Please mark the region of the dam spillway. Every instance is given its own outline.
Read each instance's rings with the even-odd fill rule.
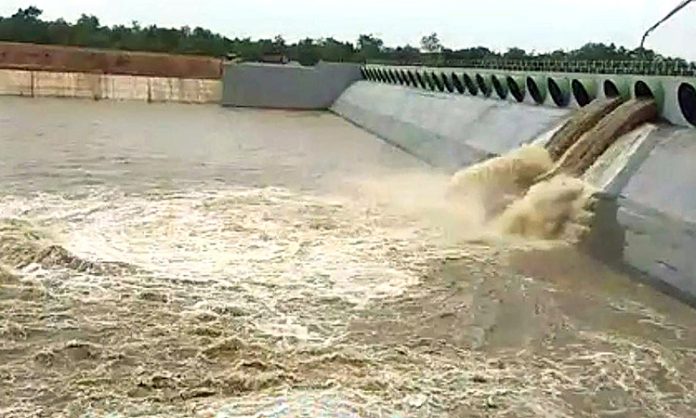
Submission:
[[[529,103],[530,93],[509,88],[506,100],[497,98],[496,83],[523,76],[470,77],[480,94],[465,94],[466,78],[442,79],[435,67],[420,76],[438,91],[398,84],[397,74],[389,84],[364,79],[359,65],[331,64],[306,67],[247,64],[228,67],[221,83],[223,108],[213,105],[190,105],[122,96],[71,100],[40,96],[0,98],[2,213],[0,224],[1,379],[0,396],[3,414],[30,417],[39,407],[47,414],[190,416],[297,416],[306,415],[387,416],[537,415],[552,410],[564,415],[627,414],[654,416],[691,416],[695,410],[692,395],[696,315],[692,308],[632,279],[643,276],[610,268],[572,247],[478,235],[475,213],[454,211],[442,197],[451,173],[527,145],[544,146],[579,113],[572,95],[563,108],[552,101]],[[598,209],[605,223],[592,239],[606,246],[605,254],[653,277],[690,277],[689,194],[682,193],[694,177],[665,175],[689,169],[693,129],[684,124],[657,120],[620,136],[581,176],[602,191]],[[671,90],[663,86],[666,107]]]
[[[454,169],[472,164],[493,155],[503,154],[527,143],[544,144],[572,113],[598,99],[624,98],[646,98],[655,100],[661,120],[640,127],[624,135],[601,156],[584,177],[602,190],[602,199],[616,205],[601,223],[615,224],[611,228],[622,248],[610,252],[619,262],[688,297],[696,295],[696,267],[690,256],[696,248],[693,232],[696,225],[696,200],[693,193],[696,175],[689,162],[696,158],[696,133],[693,116],[696,105],[695,77],[570,73],[547,73],[474,69],[433,69],[368,66],[361,71],[368,80],[355,83],[331,107],[338,114],[435,165]]]

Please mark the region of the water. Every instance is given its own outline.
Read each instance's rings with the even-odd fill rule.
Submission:
[[[246,416],[692,416],[695,411],[696,316],[692,309],[578,254],[572,247],[558,242],[533,242],[491,232],[470,207],[452,205],[445,195],[450,179],[330,114],[230,110],[216,107],[2,98],[0,110],[0,416],[42,416]]]

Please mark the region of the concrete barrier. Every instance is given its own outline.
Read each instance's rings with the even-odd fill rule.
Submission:
[[[28,71],[4,70],[0,69],[0,95],[27,96],[33,96],[33,73]]]
[[[11,70],[0,70],[0,95],[43,97],[83,98],[98,100],[131,100],[155,102],[200,103],[220,103],[222,88],[220,80],[194,79],[183,79],[160,77],[151,77],[81,73]]]
[[[373,83],[368,81],[359,81],[350,86],[331,107],[334,112],[422,159],[436,165],[454,169],[474,163],[490,156],[506,152],[534,139],[560,123],[568,113],[568,110],[535,106],[521,106],[511,102],[490,100],[483,98],[428,91],[400,86]]]
[[[101,86],[101,76],[96,74],[78,73],[32,72],[33,76],[33,85],[32,89],[34,97],[52,97],[100,99],[103,97]]]
[[[138,77],[117,75],[102,78],[102,98],[106,97],[115,100],[125,100],[150,101],[150,78],[144,77]]]
[[[618,221],[625,229],[624,258],[628,264],[652,277],[656,277],[679,290],[696,296],[696,165],[696,134],[693,130],[662,127],[649,135],[648,139],[653,145],[642,163],[633,172],[619,196]]]
[[[363,78],[358,64],[338,64],[320,63],[313,67],[305,67],[297,65],[280,65],[249,63],[243,64],[232,64],[225,67],[223,82],[224,88],[222,104],[228,106],[297,109],[327,109],[352,82]]]
[[[169,102],[192,103],[219,103],[221,100],[221,82],[217,81],[193,79],[181,79],[173,78],[153,77],[149,78],[150,94],[149,100],[153,102]]]

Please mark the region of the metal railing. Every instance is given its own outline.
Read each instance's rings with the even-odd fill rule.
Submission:
[[[443,60],[436,62],[408,62],[389,60],[369,60],[367,64],[398,66],[418,66],[441,67],[473,68],[514,71],[565,72],[574,73],[607,74],[657,75],[664,76],[696,76],[696,63],[688,63],[677,61],[657,61],[635,60],[622,61],[606,60],[578,60],[574,61],[568,60]]]

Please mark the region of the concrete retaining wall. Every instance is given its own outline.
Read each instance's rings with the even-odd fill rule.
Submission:
[[[657,277],[674,287],[696,297],[696,164],[696,133],[692,130],[669,128],[663,128],[652,133],[648,140],[654,143],[644,160],[636,169],[619,195],[618,220],[625,230],[624,256],[629,265],[652,276]]]
[[[327,109],[351,83],[362,78],[359,65],[352,64],[320,63],[313,67],[305,67],[297,65],[281,65],[246,63],[242,64],[232,64],[225,67],[223,81],[224,87],[222,104],[228,106],[297,109]]]
[[[570,111],[561,109],[522,105],[473,97],[451,95],[398,86],[359,81],[350,86],[331,107],[334,112],[422,159],[436,165],[454,169],[469,165],[490,156],[503,153],[531,141],[560,123]]]
[[[0,95],[27,96],[33,96],[33,73],[28,71],[0,70]]]
[[[601,189],[597,213],[597,227],[588,249],[603,259],[636,270],[661,287],[696,302],[696,150],[696,130],[667,124],[648,124],[623,136],[605,152],[585,174],[585,180]],[[492,155],[503,153],[525,142],[544,144],[570,113],[565,109],[435,92],[401,86],[363,81],[353,84],[332,106],[334,112],[390,142],[435,165],[455,170]]]
[[[220,80],[188,79],[118,75],[104,75],[100,74],[10,70],[0,70],[0,95],[5,95],[39,97],[54,97],[123,100],[132,100],[156,102],[203,103],[220,103],[222,84]]]

